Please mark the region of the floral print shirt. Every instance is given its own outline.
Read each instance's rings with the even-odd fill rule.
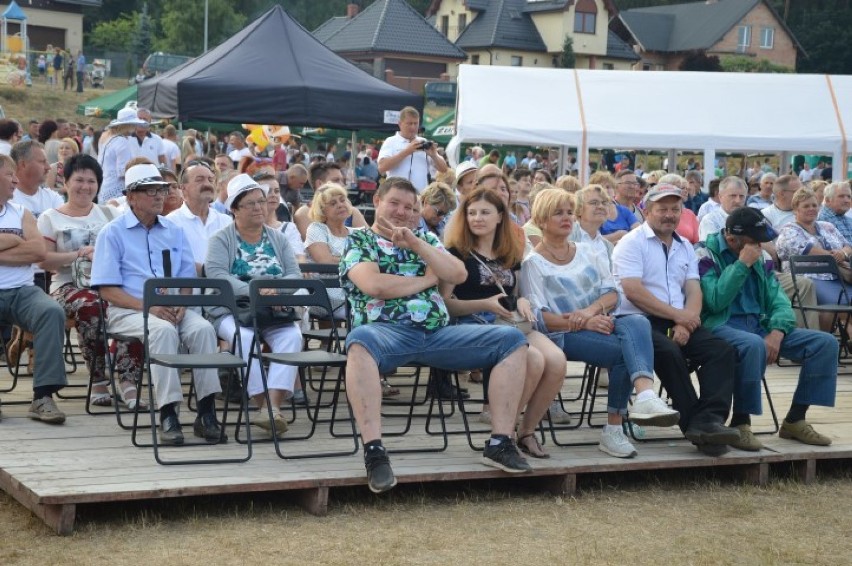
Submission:
[[[231,274],[243,281],[249,281],[256,277],[264,278],[279,277],[283,276],[283,270],[271,242],[264,231],[261,239],[257,244],[248,243],[238,237],[239,245],[236,256],[231,267]]]
[[[366,295],[348,278],[348,271],[361,262],[377,263],[380,273],[408,277],[425,276],[427,264],[414,251],[398,248],[390,241],[369,230],[357,230],[350,234],[340,261],[340,275],[343,286],[347,291],[350,304],[353,328],[365,324],[380,322],[420,327],[426,330],[435,330],[448,325],[449,315],[437,285],[410,296],[384,300]],[[443,251],[444,247],[435,235],[417,230],[415,234],[429,244]]]
[[[783,271],[789,272],[790,268],[789,258],[796,255],[808,255],[812,248],[816,245],[827,251],[842,249],[847,243],[845,239],[832,223],[820,221],[815,222],[816,234],[812,235],[795,222],[788,224],[782,228],[776,241],[776,251],[781,262]],[[808,274],[807,276],[814,279],[831,280],[835,279],[834,275],[822,273],[824,274]]]

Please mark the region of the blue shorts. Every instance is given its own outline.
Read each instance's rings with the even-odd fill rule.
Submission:
[[[365,348],[375,360],[380,373],[388,373],[397,368],[413,363],[448,370],[462,370],[494,367],[520,347],[527,345],[527,340],[522,332],[512,327],[468,324],[446,326],[434,331],[425,330],[421,328],[391,323],[370,323],[354,328],[348,335],[346,341],[347,348],[357,344]]]

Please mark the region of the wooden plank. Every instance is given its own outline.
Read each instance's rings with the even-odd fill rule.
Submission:
[[[794,472],[799,481],[805,484],[810,484],[814,482],[816,478],[816,459],[806,459],[792,462]]]
[[[304,508],[309,513],[315,516],[326,516],[328,509],[328,497],[329,489],[325,486],[312,489],[302,490],[297,495],[300,506]]]
[[[549,476],[542,478],[541,482],[544,489],[549,493],[556,496],[569,497],[575,496],[577,492],[577,474],[561,474],[563,475]]]

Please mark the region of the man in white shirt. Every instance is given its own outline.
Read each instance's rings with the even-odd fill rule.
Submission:
[[[748,193],[748,189],[745,183],[740,177],[730,176],[725,178],[720,182],[719,191],[719,196],[720,206],[709,213],[700,221],[699,230],[699,242],[705,242],[709,234],[717,233],[724,228],[728,216],[736,209],[744,206]]]
[[[20,124],[16,120],[10,119],[2,119],[0,122],[0,154],[6,155],[10,155],[11,149],[14,144],[18,142],[22,133]]]
[[[228,154],[232,162],[237,166],[243,157],[250,157],[253,155],[251,149],[245,145],[245,136],[240,131],[232,131],[229,137],[229,142],[233,149]]]
[[[43,211],[53,208],[64,205],[64,199],[56,192],[43,186],[48,172],[50,168],[45,151],[40,143],[36,141],[15,143],[10,154],[16,165],[16,174],[18,178],[18,184],[13,196],[12,201],[23,206],[32,213],[36,220]]]
[[[232,222],[230,217],[217,211],[210,206],[215,198],[216,177],[209,167],[201,162],[184,170],[181,175],[181,185],[184,201],[183,206],[165,216],[170,220],[182,228],[187,237],[193,256],[197,272],[201,277],[201,270],[206,259],[209,240],[212,235]]]
[[[178,171],[177,167],[181,162],[181,150],[177,143],[177,130],[173,125],[169,124],[163,130],[162,144],[165,158],[165,166],[172,171]]]
[[[438,172],[444,172],[448,168],[446,162],[437,152],[437,144],[424,138],[417,136],[420,123],[420,114],[414,107],[405,107],[400,111],[399,126],[399,131],[393,136],[386,139],[379,152],[378,161],[379,172],[387,177],[399,177],[409,180],[420,194],[429,183],[429,172],[430,162]]]
[[[137,142],[130,145],[133,149],[134,157],[144,157],[152,163],[166,164],[165,154],[162,139],[159,135],[150,132],[151,113],[147,109],[141,108],[137,110],[137,116],[140,120],[144,120],[145,124],[136,127],[136,131],[134,136],[130,136],[131,142]]]
[[[814,176],[814,172],[811,169],[809,164],[805,161],[803,165],[803,169],[799,172],[799,179],[803,184],[808,182],[812,180]]]
[[[764,215],[771,223],[774,230],[780,233],[781,228],[795,220],[795,216],[792,207],[792,198],[795,192],[803,186],[800,181],[795,175],[784,175],[777,178],[773,186],[774,201],[772,205],[765,207],[761,211]]]

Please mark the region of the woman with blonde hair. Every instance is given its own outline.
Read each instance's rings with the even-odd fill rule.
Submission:
[[[445,240],[448,251],[463,261],[467,272],[467,279],[459,285],[442,283],[440,289],[450,314],[456,317],[459,323],[474,324],[494,324],[499,318],[510,319],[514,311],[531,321],[532,313],[529,302],[517,294],[517,280],[524,249],[523,243],[516,236],[515,229],[507,214],[508,210],[503,199],[492,190],[480,187],[467,197],[463,203],[457,218],[448,229]],[[527,334],[529,345],[524,391],[519,410],[525,409],[518,431],[518,446],[525,453],[536,458],[549,458],[535,436],[535,430],[559,390],[564,379],[565,358],[561,351],[542,334],[534,331]]]
[[[575,193],[575,221],[569,237],[570,241],[587,243],[592,248],[606,257],[611,267],[611,256],[614,245],[601,236],[600,229],[606,220],[607,210],[610,200],[604,188],[599,185],[588,185]]]
[[[457,201],[455,194],[451,186],[445,183],[436,181],[427,186],[419,196],[420,206],[420,219],[417,227],[424,231],[435,233],[438,237],[442,238],[452,212],[456,209]]]
[[[582,188],[582,184],[577,177],[570,175],[563,175],[558,178],[554,184],[555,187],[566,191],[573,194],[578,192]]]
[[[79,153],[79,147],[73,138],[68,137],[61,140],[58,150],[58,161],[52,164],[45,180],[46,186],[66,196],[67,201],[67,197],[65,187],[64,166],[70,157]]]

